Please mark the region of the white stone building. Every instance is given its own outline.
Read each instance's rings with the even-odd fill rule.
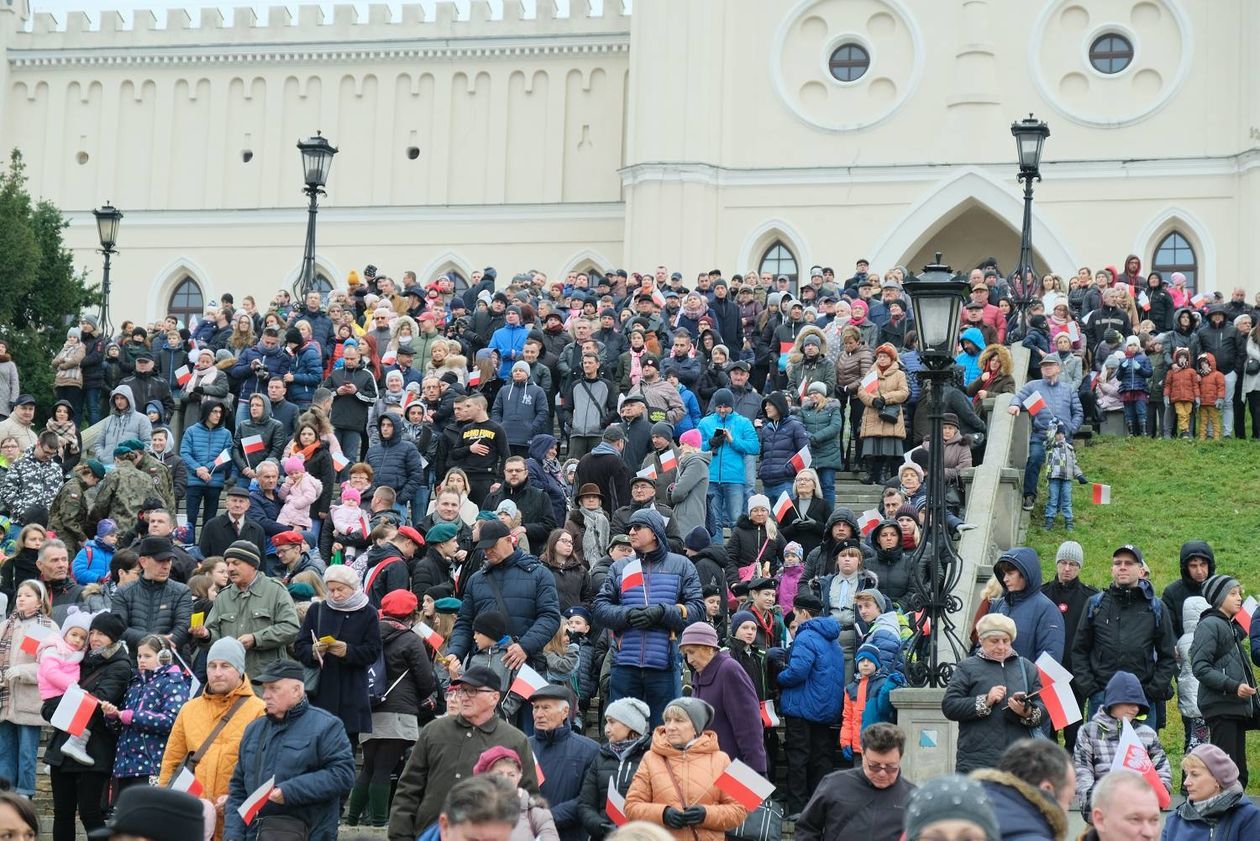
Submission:
[[[319,218],[318,271],[336,284],[368,262],[395,276],[410,268],[421,276],[493,265],[501,271],[672,267],[690,277],[702,269],[786,271],[827,263],[846,275],[860,256],[877,269],[920,265],[937,249],[957,268],[993,255],[1007,268],[1015,263],[1022,206],[1009,124],[1031,111],[1051,125],[1033,218],[1037,265],[1065,275],[1139,254],[1145,266],[1189,270],[1201,289],[1259,288],[1248,251],[1260,218],[1260,2],[1245,0],[639,0],[482,0],[368,3],[290,1],[268,9],[224,9],[190,0],[191,11],[142,11],[137,0],[80,0],[85,13],[43,14],[40,0],[0,0],[0,149],[21,148],[35,194],[52,199],[72,217],[69,239],[79,263],[100,277],[91,208],[110,201],[125,212],[114,268],[114,320],[196,311],[224,290],[266,296],[298,276],[306,222],[296,141],[320,129],[339,149]],[[45,0],[43,7],[71,8],[69,0]]]

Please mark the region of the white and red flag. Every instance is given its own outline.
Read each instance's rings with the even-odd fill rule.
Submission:
[[[1254,596],[1249,596],[1243,603],[1239,612],[1235,618],[1239,625],[1250,634],[1251,624],[1257,609],[1260,605]]]
[[[809,467],[813,461],[808,446],[804,447],[789,460],[789,464],[799,472]]]
[[[63,695],[50,720],[52,726],[68,733],[72,736],[82,735],[99,704],[98,699],[86,692],[76,684],[71,684]]]
[[[260,452],[265,448],[261,435],[253,435],[242,438],[241,442],[244,453],[249,454]]]
[[[1125,769],[1135,771],[1144,777],[1156,793],[1161,811],[1168,808],[1171,802],[1170,793],[1159,776],[1146,750],[1128,719],[1124,719],[1120,738],[1110,770],[1115,771]]]
[[[1039,391],[1034,391],[1023,400],[1022,404],[1029,414],[1034,416],[1044,409],[1047,405],[1045,400]]]
[[[650,465],[636,472],[636,477],[641,478],[645,478],[655,480],[657,477],[657,473],[654,465]]]
[[[869,535],[881,521],[882,518],[878,511],[872,509],[868,509],[862,513],[858,522],[859,528],[864,537]]]
[[[878,371],[876,368],[872,367],[865,377],[864,376],[860,383],[862,390],[870,394],[877,393],[879,380]]]
[[[1145,311],[1149,311],[1151,307],[1151,302],[1147,292],[1143,290],[1139,294],[1137,302],[1140,308]]]
[[[36,657],[40,644],[53,632],[53,628],[48,628],[41,625],[32,625],[25,629],[23,638],[19,646],[21,651],[31,657]]]
[[[617,790],[615,782],[615,775],[609,777],[606,804],[606,812],[610,820],[617,826],[621,826],[629,821],[625,812],[625,797]]]
[[[746,807],[749,812],[755,811],[774,791],[776,786],[740,760],[734,760],[715,781],[715,785],[722,791]]]
[[[386,365],[393,364],[397,358],[397,351],[394,349],[387,349],[380,359],[381,364]]]
[[[182,766],[179,772],[171,782],[170,786],[171,790],[186,792],[196,797],[201,795],[203,791],[203,787],[197,779],[191,769],[186,766]]]
[[[774,516],[777,522],[781,522],[787,512],[794,507],[787,491],[785,489],[775,503],[773,509]]]
[[[438,651],[445,642],[444,638],[436,631],[425,623],[421,621],[415,629],[417,634],[429,644],[434,651]]]
[[[225,449],[216,457],[213,463],[213,469],[220,467],[228,463],[231,459],[230,449]]]
[[[540,787],[545,781],[545,775],[541,765],[535,756],[534,761],[537,782]]]
[[[350,462],[348,458],[343,453],[334,451],[332,454],[332,462],[334,467],[337,472],[344,470],[346,466],[348,466]]]
[[[622,571],[621,586],[621,592],[624,593],[637,586],[644,586],[644,576],[641,562],[637,557],[628,562]]]
[[[481,374],[480,370],[475,368],[470,374],[466,384],[469,389],[480,385],[481,381]]]
[[[1209,297],[1204,293],[1198,293],[1191,299],[1191,303],[1196,309],[1202,307],[1208,303]]]
[[[762,723],[764,728],[771,728],[779,726],[781,722],[777,714],[773,700],[769,699],[760,703],[760,711]]]
[[[1036,661],[1040,674],[1042,686],[1041,697],[1055,730],[1060,730],[1083,719],[1082,713],[1071,686],[1072,675],[1047,652],[1043,652]]]
[[[238,812],[245,824],[248,826],[266,804],[270,793],[275,787],[275,779],[274,774],[254,791],[238,808]]]
[[[1092,483],[1092,503],[1098,505],[1111,504],[1111,486],[1098,483]]]
[[[174,373],[178,385],[182,387],[190,381],[192,377],[192,373],[188,366],[184,365],[177,369]]]
[[[526,664],[522,664],[510,687],[509,691],[527,700],[538,690],[548,685],[548,681],[536,671]]]
[[[660,467],[662,472],[667,472],[676,469],[678,465],[677,453],[671,448],[666,451],[660,458]]]

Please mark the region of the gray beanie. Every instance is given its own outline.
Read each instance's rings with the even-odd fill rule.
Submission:
[[[1220,608],[1228,594],[1235,588],[1240,586],[1240,582],[1234,577],[1223,574],[1216,574],[1206,579],[1201,586],[1201,592],[1204,599],[1214,608]]]
[[[708,728],[714,719],[714,708],[708,703],[696,697],[680,697],[670,702],[666,707],[666,711],[673,707],[678,707],[691,721],[698,736]]]
[[[673,439],[673,426],[663,421],[652,424],[651,431],[651,435],[672,441]]]
[[[917,841],[926,827],[939,821],[956,819],[968,821],[980,827],[989,841],[999,841],[1001,835],[997,821],[981,782],[959,775],[946,775],[931,779],[911,793],[905,812],[905,838],[909,841]]]
[[[650,716],[650,710],[646,703],[636,698],[624,697],[608,705],[605,712],[605,718],[611,718],[623,724],[632,731],[641,735],[648,732],[648,720]]]
[[[531,374],[531,368],[528,362],[521,360],[514,363],[511,370],[513,374],[518,370],[523,371],[527,376]]]
[[[211,645],[207,657],[207,663],[217,660],[226,662],[244,676],[246,670],[245,665],[246,653],[242,644],[236,639],[232,637],[222,637]]]
[[[1083,547],[1077,542],[1069,540],[1062,542],[1058,548],[1055,558],[1056,562],[1061,561],[1068,561],[1075,564],[1079,567],[1083,567],[1084,557]]]

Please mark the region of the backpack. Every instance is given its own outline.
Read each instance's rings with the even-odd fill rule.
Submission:
[[[1087,602],[1086,617],[1088,621],[1092,621],[1095,614],[1107,590],[1103,590],[1091,596]],[[1157,630],[1161,627],[1162,615],[1164,605],[1161,599],[1155,598],[1150,601],[1153,614],[1155,618],[1155,626]]]
[[[387,677],[384,652],[383,646],[375,661],[368,669],[368,695],[370,706],[374,708],[384,702],[390,688],[387,683]]]

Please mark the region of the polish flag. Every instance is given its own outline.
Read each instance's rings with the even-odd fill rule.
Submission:
[[[666,304],[666,299],[662,292],[657,288],[654,285],[651,294],[652,301],[659,307],[664,308]]]
[[[880,513],[874,509],[868,509],[862,513],[858,522],[859,528],[863,536],[868,536],[882,520]]]
[[[225,449],[214,460],[212,469],[220,467],[229,462],[231,458],[230,449]]]
[[[749,812],[755,811],[773,792],[775,787],[773,783],[767,780],[740,760],[735,760],[722,773],[714,783],[719,789],[746,807]]]
[[[1141,309],[1145,311],[1149,311],[1151,307],[1151,302],[1146,291],[1140,291],[1137,302]]]
[[[802,380],[798,389],[798,393],[799,401],[803,402],[806,398],[808,392],[808,388],[810,384],[809,380],[802,376]]]
[[[1198,293],[1191,300],[1191,304],[1196,308],[1200,308],[1207,304],[1209,299],[1207,295],[1203,293]]]
[[[203,791],[203,787],[196,778],[194,774],[188,767],[184,766],[172,781],[169,786],[172,790],[185,792],[199,798]]]
[[[1090,378],[1089,387],[1091,391],[1095,389],[1098,383],[1101,378],[1101,372],[1091,372]]]
[[[874,394],[878,392],[878,382],[879,384],[878,370],[873,366],[864,378],[860,381],[860,388],[868,394]]]
[[[767,700],[760,703],[760,711],[762,723],[764,728],[770,728],[777,727],[781,723],[776,711],[773,700]]]
[[[177,384],[182,387],[191,380],[192,374],[188,366],[184,365],[179,368],[174,372]]]
[[[249,825],[267,803],[269,794],[275,787],[275,779],[274,774],[251,794],[241,805],[237,810],[245,824]]]
[[[40,645],[52,632],[52,628],[47,628],[41,625],[33,625],[25,630],[25,634],[19,646],[21,651],[31,657],[36,657]]]
[[[1111,504],[1111,486],[1098,483],[1092,483],[1092,498],[1093,504],[1100,505]]]
[[[777,522],[781,522],[786,513],[794,507],[786,490],[784,490],[774,505],[773,513]]]
[[[677,455],[671,447],[660,459],[660,467],[662,472],[667,472],[676,469],[678,465]]]
[[[1035,391],[1022,401],[1022,404],[1029,414],[1034,416],[1047,407],[1046,402],[1039,391]]]
[[[401,403],[401,407],[404,413],[404,414],[411,404],[418,401],[420,397],[419,393],[411,391],[407,391]]]
[[[606,812],[611,821],[617,826],[621,826],[628,821],[625,811],[625,798],[616,788],[614,775],[609,777],[606,804]]]
[[[510,687],[509,691],[527,700],[538,690],[548,685],[547,680],[527,664],[522,664]]]
[[[534,761],[535,771],[538,785],[541,786],[545,781],[545,775],[541,765],[535,756]]]
[[[1124,719],[1122,727],[1122,732],[1110,770],[1115,771],[1125,769],[1137,772],[1145,778],[1157,795],[1160,810],[1168,809],[1172,799],[1159,776],[1149,756],[1128,719]]]
[[[799,451],[789,460],[789,464],[799,472],[809,467],[812,462],[812,457],[807,445]]]
[[[650,465],[636,472],[636,477],[645,478],[655,480],[658,476],[654,465]]]
[[[445,642],[444,638],[432,628],[422,621],[416,628],[416,633],[429,644],[434,651],[438,651]]]
[[[332,462],[335,469],[338,472],[342,471],[350,462],[348,458],[341,452],[332,452]]]
[[[479,369],[474,369],[469,376],[466,384],[468,388],[473,388],[480,385],[481,381],[481,373]]]
[[[99,704],[99,700],[86,692],[76,684],[71,684],[63,695],[50,721],[51,726],[75,736],[81,735]]]
[[[265,447],[264,443],[260,435],[252,435],[242,439],[241,443],[245,454],[251,454],[263,451]]]
[[[641,562],[637,557],[628,562],[622,571],[621,588],[621,592],[624,593],[637,586],[644,586],[644,576]]]
[[[1054,729],[1060,730],[1084,718],[1071,687],[1072,675],[1046,651],[1036,660],[1042,684],[1041,697],[1050,716]]]
[[[380,362],[384,365],[389,365],[394,363],[397,358],[397,351],[394,349],[388,349],[381,357]]]
[[[1248,633],[1250,633],[1252,619],[1260,605],[1255,597],[1251,596],[1245,600],[1239,612],[1235,618],[1239,625]]]

